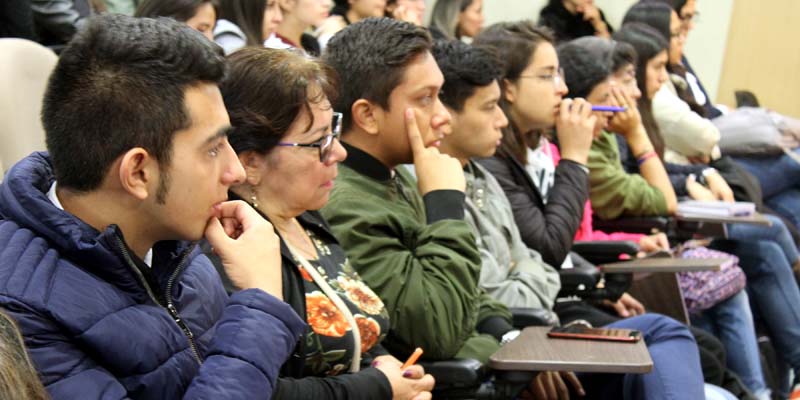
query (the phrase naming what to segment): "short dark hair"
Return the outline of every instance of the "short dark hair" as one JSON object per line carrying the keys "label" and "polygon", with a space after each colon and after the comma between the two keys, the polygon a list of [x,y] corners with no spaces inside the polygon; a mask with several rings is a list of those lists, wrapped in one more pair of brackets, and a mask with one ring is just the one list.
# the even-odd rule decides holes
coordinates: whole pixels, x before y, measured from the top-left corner
{"label": "short dark hair", "polygon": [[626,13],[623,19],[622,25],[630,23],[641,23],[649,26],[657,31],[668,43],[671,38],[671,28],[670,30],[672,8],[668,4],[660,2],[650,1],[648,2],[640,2],[631,7]]}
{"label": "short dark hair", "polygon": [[147,17],[151,18],[160,17],[169,17],[181,22],[185,22],[194,17],[200,6],[211,2],[211,0],[143,0],[137,7],[134,14],[135,17]]}
{"label": "short dark hair", "polygon": [[[286,134],[292,124],[303,109],[311,112],[310,103],[321,101],[325,95],[332,103],[336,98],[336,75],[332,68],[316,59],[306,56],[298,51],[248,47],[229,55],[229,72],[220,87],[225,104],[230,116],[232,128],[229,134],[229,140],[236,153],[250,151],[265,154],[274,148]],[[318,86],[318,92],[311,86]],[[314,123],[313,116],[310,125]]]}
{"label": "short dark hair", "polygon": [[564,43],[558,47],[558,55],[564,70],[565,82],[569,89],[568,97],[572,98],[579,97],[586,98],[597,85],[626,65],[636,66],[636,52],[630,44],[592,36],[586,36]]}
{"label": "short dark hair", "polygon": [[237,25],[245,35],[247,46],[263,46],[263,42],[268,38],[263,38],[263,30],[262,30],[264,15],[267,4],[267,0],[217,0],[217,20],[224,19]]}
{"label": "short dark hair", "polygon": [[[500,83],[502,91],[506,91],[506,81],[513,82],[517,81],[522,73],[529,65],[535,52],[542,43],[554,43],[554,37],[551,30],[545,27],[537,26],[530,20],[525,21],[503,22],[494,24],[483,30],[473,41],[473,45],[491,47],[502,62],[503,68]],[[503,135],[500,147],[498,149],[499,154],[512,157],[524,164],[527,160],[528,136],[529,132],[521,132],[512,118],[510,111],[511,105],[506,101],[505,96],[501,96],[500,106],[509,118],[509,125],[503,129]]]}
{"label": "short dark hair", "polygon": [[489,48],[468,45],[458,40],[447,41],[443,40],[436,42],[433,48],[433,54],[444,77],[444,83],[439,96],[441,101],[448,107],[456,111],[462,111],[464,104],[468,98],[472,96],[478,87],[484,87],[501,78],[501,68],[495,55]]}
{"label": "short dark hair", "polygon": [[174,132],[192,125],[184,101],[185,88],[200,82],[217,82],[224,76],[225,66],[221,48],[184,24],[171,19],[136,18],[117,14],[106,14],[91,18],[85,29],[81,30],[64,50],[50,78],[43,102],[42,120],[56,178],[60,185],[79,191],[90,191],[99,187],[113,161],[132,147],[145,148],[163,167],[169,166]]}
{"label": "short dark hair", "polygon": [[558,48],[558,57],[564,71],[564,79],[569,91],[566,97],[573,98],[586,98],[595,86],[607,79],[614,72],[613,65],[613,51],[616,43],[607,39],[591,36],[586,36],[561,44]]}
{"label": "short dark hair", "polygon": [[628,65],[632,65],[635,68],[637,64],[637,54],[633,46],[628,43],[615,41],[616,44],[612,53],[611,73],[619,72],[620,69]]}
{"label": "short dark hair", "polygon": [[343,114],[343,131],[347,132],[352,126],[351,107],[359,99],[365,99],[376,103],[386,110],[390,109],[389,98],[392,91],[403,82],[407,66],[420,55],[431,51],[432,41],[427,29],[405,22],[383,17],[384,18],[368,18],[348,26],[336,34],[329,42],[322,58],[337,71],[340,81],[341,93],[334,105],[335,109]]}

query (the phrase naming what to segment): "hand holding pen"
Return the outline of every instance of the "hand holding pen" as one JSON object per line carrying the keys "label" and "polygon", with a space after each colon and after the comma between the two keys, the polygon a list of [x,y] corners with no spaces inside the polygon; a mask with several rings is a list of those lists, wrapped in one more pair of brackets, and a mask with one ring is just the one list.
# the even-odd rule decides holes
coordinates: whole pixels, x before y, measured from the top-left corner
{"label": "hand holding pen", "polygon": [[413,365],[422,353],[422,349],[417,349],[407,361],[403,364],[398,360],[391,356],[378,356],[372,364],[372,366],[381,371],[386,377],[391,385],[393,394],[392,399],[425,400],[432,398],[430,392],[433,388],[435,382],[433,377],[429,374],[425,374],[423,366]]}

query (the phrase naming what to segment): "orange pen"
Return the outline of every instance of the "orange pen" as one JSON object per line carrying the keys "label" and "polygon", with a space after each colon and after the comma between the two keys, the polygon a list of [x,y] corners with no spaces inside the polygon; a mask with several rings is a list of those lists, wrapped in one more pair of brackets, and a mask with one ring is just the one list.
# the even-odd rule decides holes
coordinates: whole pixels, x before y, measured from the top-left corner
{"label": "orange pen", "polygon": [[418,347],[415,350],[403,365],[401,369],[402,370],[404,370],[409,367],[415,364],[419,358],[423,353],[422,349]]}

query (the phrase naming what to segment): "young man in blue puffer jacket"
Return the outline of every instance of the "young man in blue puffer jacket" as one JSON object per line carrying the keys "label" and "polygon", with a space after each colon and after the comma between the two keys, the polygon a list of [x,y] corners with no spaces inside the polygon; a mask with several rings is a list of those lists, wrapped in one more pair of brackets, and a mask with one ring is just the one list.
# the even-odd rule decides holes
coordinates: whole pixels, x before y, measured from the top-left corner
{"label": "young man in blue puffer jacket", "polygon": [[[47,88],[42,115],[49,153],[35,153],[13,166],[0,189],[0,305],[18,321],[30,354],[46,388],[54,399],[166,399],[189,398],[220,399],[269,398],[280,368],[305,330],[305,324],[282,300],[279,242],[271,226],[243,202],[226,202],[228,187],[243,180],[245,174],[225,136],[230,123],[216,84],[226,71],[220,48],[179,22],[108,15],[94,18],[63,52]],[[246,290],[228,297],[214,268],[193,242],[206,237],[222,260],[227,274]]]}

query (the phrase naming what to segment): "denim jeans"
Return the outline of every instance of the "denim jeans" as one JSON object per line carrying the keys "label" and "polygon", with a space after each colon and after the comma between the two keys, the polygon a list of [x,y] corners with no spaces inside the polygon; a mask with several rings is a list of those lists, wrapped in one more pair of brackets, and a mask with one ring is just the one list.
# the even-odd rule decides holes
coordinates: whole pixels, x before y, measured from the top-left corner
{"label": "denim jeans", "polygon": [[700,313],[691,315],[691,321],[694,326],[705,330],[713,334],[723,342],[727,352],[727,366],[739,375],[746,387],[756,394],[768,397],[769,391],[764,380],[761,366],[758,346],[753,319],[748,297],[745,291],[742,291],[711,308]]}
{"label": "denim jeans", "polygon": [[[785,154],[780,156],[759,158],[749,157],[736,157],[735,160],[746,170],[756,177],[761,186],[765,203],[797,226],[800,221],[800,163]],[[800,155],[800,148],[792,150],[795,154]]]}
{"label": "denim jeans", "polygon": [[704,386],[697,346],[693,337],[686,326],[670,318],[656,314],[646,314],[621,320],[606,326],[616,328],[633,329],[641,331],[654,364],[653,372],[645,374],[579,374],[580,379],[590,399],[646,399],[650,400],[685,399],[704,399]]}
{"label": "denim jeans", "polygon": [[[800,188],[800,163],[784,153],[779,156],[771,157],[735,157],[735,161],[758,179],[765,199],[773,196],[790,188]],[[800,155],[800,148],[792,150],[795,154]]]}
{"label": "denim jeans", "polygon": [[766,205],[795,225],[796,227],[800,227],[800,189],[792,188],[793,189],[788,189],[765,200]]}
{"label": "denim jeans", "polygon": [[712,241],[711,248],[739,256],[740,265],[747,277],[747,290],[753,313],[765,322],[778,354],[790,365],[797,375],[800,371],[800,299],[800,291],[782,249],[775,242],[762,240],[725,240]]}
{"label": "denim jeans", "polygon": [[728,238],[734,240],[765,240],[774,242],[781,248],[782,252],[785,257],[788,264],[792,265],[800,259],[800,255],[793,239],[785,224],[781,219],[771,215],[764,215],[772,224],[771,226],[747,224],[729,224],[726,226]]}

